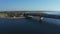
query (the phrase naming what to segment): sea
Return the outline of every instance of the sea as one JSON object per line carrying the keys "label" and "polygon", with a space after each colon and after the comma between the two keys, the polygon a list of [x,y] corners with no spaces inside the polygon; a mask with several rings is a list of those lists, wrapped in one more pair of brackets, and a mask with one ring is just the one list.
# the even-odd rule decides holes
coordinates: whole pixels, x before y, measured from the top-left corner
{"label": "sea", "polygon": [[[0,33],[13,34],[60,34],[60,19],[47,18],[44,18],[42,21],[42,22],[43,23],[39,22],[39,18],[26,19],[25,18],[13,19],[1,18],[0,19]],[[58,13],[50,13],[49,11],[49,14],[54,14],[59,15],[59,11]]]}

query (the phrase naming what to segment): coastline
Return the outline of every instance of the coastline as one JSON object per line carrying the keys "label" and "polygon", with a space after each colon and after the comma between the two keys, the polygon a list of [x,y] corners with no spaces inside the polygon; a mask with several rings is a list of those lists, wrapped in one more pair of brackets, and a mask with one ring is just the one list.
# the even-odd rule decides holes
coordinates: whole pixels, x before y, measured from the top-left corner
{"label": "coastline", "polygon": [[17,19],[26,18],[24,17],[0,17],[0,18],[11,19]]}

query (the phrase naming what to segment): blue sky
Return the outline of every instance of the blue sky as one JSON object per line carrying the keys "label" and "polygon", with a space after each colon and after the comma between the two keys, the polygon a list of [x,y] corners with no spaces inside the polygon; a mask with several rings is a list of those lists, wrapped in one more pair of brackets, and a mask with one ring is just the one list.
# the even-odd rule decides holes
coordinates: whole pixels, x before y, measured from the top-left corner
{"label": "blue sky", "polygon": [[41,10],[54,11],[60,11],[60,0],[0,0],[0,11],[7,11],[5,10],[10,11],[14,10],[12,11],[17,10],[28,10],[32,11],[33,9],[33,11],[37,10]]}

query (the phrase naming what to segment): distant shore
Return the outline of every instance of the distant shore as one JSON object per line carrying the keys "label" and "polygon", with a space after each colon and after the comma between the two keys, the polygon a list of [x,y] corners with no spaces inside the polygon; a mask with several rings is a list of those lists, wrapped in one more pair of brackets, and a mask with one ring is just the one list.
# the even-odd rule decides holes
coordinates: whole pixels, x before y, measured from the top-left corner
{"label": "distant shore", "polygon": [[24,17],[0,17],[1,18],[12,19],[17,19],[26,18]]}

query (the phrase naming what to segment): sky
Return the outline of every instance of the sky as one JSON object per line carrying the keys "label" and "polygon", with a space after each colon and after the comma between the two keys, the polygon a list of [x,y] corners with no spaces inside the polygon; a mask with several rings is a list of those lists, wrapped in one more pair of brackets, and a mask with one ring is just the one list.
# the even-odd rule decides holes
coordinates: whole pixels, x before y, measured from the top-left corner
{"label": "sky", "polygon": [[0,0],[0,11],[42,11],[40,10],[45,11],[60,11],[60,0]]}

